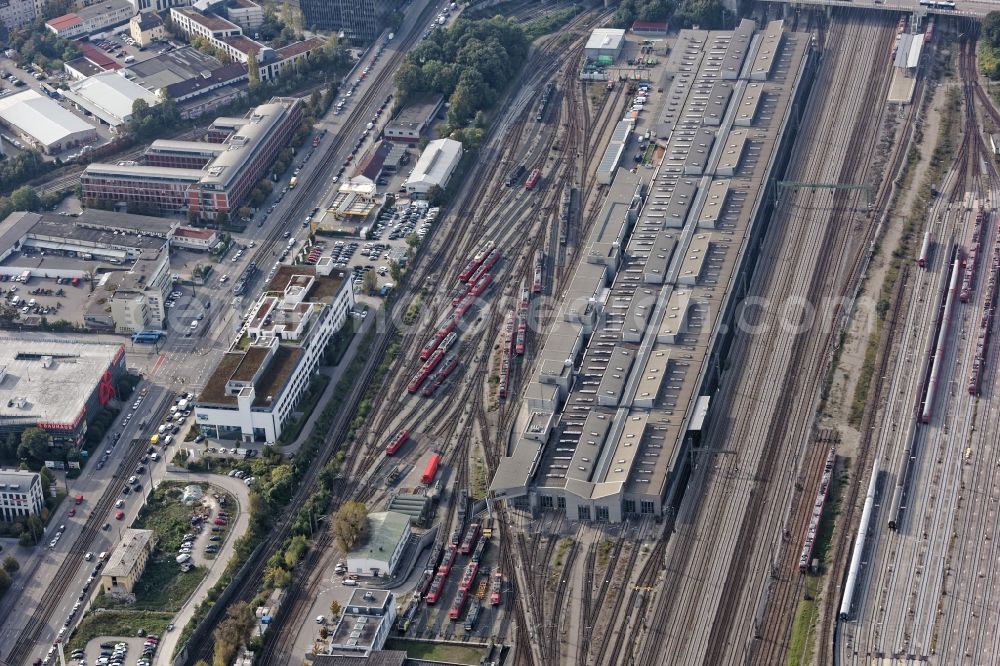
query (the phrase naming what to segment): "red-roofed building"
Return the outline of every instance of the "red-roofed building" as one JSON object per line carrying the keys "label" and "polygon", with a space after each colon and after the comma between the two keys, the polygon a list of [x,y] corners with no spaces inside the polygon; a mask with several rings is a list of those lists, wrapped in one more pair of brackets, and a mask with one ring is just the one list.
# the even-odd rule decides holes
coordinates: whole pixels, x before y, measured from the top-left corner
{"label": "red-roofed building", "polygon": [[172,242],[173,246],[196,250],[208,250],[218,242],[218,237],[215,231],[207,229],[202,229],[183,225],[177,227],[174,231]]}
{"label": "red-roofed building", "polygon": [[113,71],[121,69],[121,65],[117,62],[105,52],[94,46],[85,40],[81,40],[78,44],[83,57],[97,67],[104,71]]}
{"label": "red-roofed building", "polygon": [[62,38],[71,38],[83,35],[89,35],[111,27],[119,26],[128,22],[135,12],[133,5],[127,0],[103,0],[99,3],[82,7],[78,11],[48,20],[45,24],[48,30]]}
{"label": "red-roofed building", "polygon": [[66,38],[75,36],[81,32],[83,23],[82,19],[77,15],[71,13],[46,21],[46,27],[55,34],[60,37]]}
{"label": "red-roofed building", "polygon": [[667,22],[662,22],[640,21],[638,20],[633,22],[631,30],[634,34],[655,37],[665,37],[667,32],[668,26]]}

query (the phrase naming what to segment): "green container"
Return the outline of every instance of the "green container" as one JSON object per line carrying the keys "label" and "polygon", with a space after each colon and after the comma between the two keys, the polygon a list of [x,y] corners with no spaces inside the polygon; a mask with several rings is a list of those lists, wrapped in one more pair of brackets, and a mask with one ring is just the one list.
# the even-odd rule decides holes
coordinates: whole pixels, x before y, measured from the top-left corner
{"label": "green container", "polygon": [[605,55],[601,55],[603,56],[598,56],[597,61],[599,65],[608,66],[612,65],[614,61],[613,57]]}

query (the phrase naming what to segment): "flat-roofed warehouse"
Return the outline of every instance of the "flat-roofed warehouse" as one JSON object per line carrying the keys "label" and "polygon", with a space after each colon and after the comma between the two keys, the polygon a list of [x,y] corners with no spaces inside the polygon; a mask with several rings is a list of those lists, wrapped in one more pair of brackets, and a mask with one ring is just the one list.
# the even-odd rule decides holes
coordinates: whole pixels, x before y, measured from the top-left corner
{"label": "flat-roofed warehouse", "polygon": [[119,73],[114,71],[101,73],[71,84],[69,90],[64,91],[63,95],[79,107],[88,111],[105,123],[112,127],[117,127],[130,121],[132,117],[134,103],[141,99],[151,107],[156,105],[161,101],[155,93],[126,78]]}
{"label": "flat-roofed warehouse", "polygon": [[[682,495],[689,451],[700,439],[731,340],[736,306],[745,294],[773,202],[772,181],[789,154],[792,140],[785,140],[785,127],[802,107],[815,62],[808,34],[783,33],[781,21],[768,24],[764,38],[751,41],[752,21],[743,21],[736,31],[681,31],[661,84],[668,93],[649,100],[650,116],[671,129],[658,133],[664,157],[654,170],[617,170],[565,292],[532,374],[524,378],[523,399],[490,490],[492,497],[531,511],[562,511],[568,519],[617,522],[634,515],[662,516],[678,505]],[[742,103],[748,86],[767,99],[767,113],[747,115]],[[683,85],[670,85],[671,77],[687,79]]]}
{"label": "flat-roofed warehouse", "polygon": [[25,91],[0,99],[0,120],[20,137],[33,146],[48,154],[54,154],[95,142],[97,138],[96,128],[67,110],[51,99],[33,90]]}
{"label": "flat-roofed warehouse", "polygon": [[625,38],[625,30],[621,29],[601,28],[597,28],[592,33],[585,46],[585,56],[592,60],[596,60],[602,56],[610,57],[616,60],[620,54],[624,44]]}
{"label": "flat-roofed warehouse", "polygon": [[47,431],[55,440],[76,445],[81,444],[89,422],[100,413],[102,408],[118,395],[118,383],[126,371],[125,349],[123,345],[60,342],[55,340],[0,338],[0,435],[18,434],[28,428],[37,427]]}

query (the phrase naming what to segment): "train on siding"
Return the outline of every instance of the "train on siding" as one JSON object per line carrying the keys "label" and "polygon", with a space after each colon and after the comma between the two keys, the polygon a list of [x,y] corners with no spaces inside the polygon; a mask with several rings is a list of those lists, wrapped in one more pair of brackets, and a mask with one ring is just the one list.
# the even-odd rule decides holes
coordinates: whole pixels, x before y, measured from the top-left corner
{"label": "train on siding", "polygon": [[410,433],[407,429],[402,429],[391,438],[387,444],[385,450],[387,456],[391,456],[398,452],[402,445],[408,440]]}

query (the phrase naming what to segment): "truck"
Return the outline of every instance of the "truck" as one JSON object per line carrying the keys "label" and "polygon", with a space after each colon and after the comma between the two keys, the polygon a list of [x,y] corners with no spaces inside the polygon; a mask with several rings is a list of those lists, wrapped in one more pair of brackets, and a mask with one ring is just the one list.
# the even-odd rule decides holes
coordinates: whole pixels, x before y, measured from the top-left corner
{"label": "truck", "polygon": [[19,281],[23,283],[27,284],[30,279],[31,275],[31,270],[24,270],[20,275]]}
{"label": "truck", "polygon": [[177,409],[182,412],[188,409],[190,403],[188,399],[181,399],[177,405]]}
{"label": "truck", "polygon": [[298,178],[296,176],[292,176],[289,182],[289,189],[294,189],[298,182]]}

